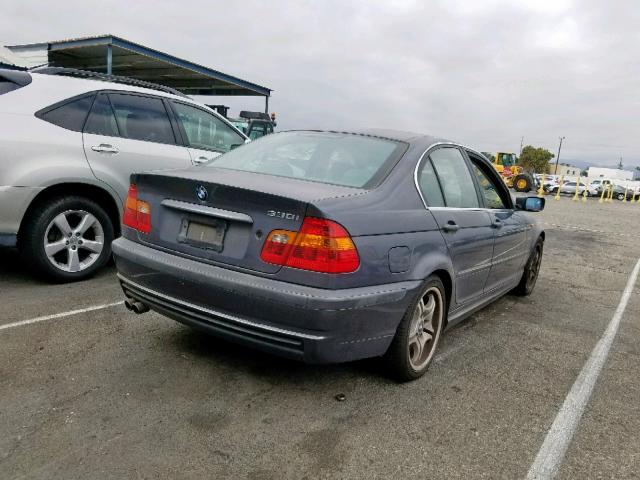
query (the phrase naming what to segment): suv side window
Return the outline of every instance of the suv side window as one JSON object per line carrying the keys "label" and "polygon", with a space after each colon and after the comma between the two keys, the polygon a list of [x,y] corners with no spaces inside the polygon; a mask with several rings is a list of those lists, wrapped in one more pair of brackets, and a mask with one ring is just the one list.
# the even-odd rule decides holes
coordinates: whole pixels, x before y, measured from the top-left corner
{"label": "suv side window", "polygon": [[91,112],[84,128],[84,132],[89,133],[108,136],[119,136],[119,133],[114,113],[110,101],[106,94],[100,93],[95,100]]}
{"label": "suv side window", "polygon": [[174,144],[176,143],[172,127],[162,99],[130,94],[108,93],[114,110],[120,135],[125,138],[152,142]]}
{"label": "suv side window", "polygon": [[186,141],[190,147],[198,149],[211,150],[221,152],[226,152],[230,151],[232,147],[244,144],[245,139],[239,135],[236,131],[216,116],[201,109],[178,102],[172,102],[178,120],[186,136]]}
{"label": "suv side window", "polygon": [[485,174],[480,166],[472,159],[472,168],[477,179],[483,198],[484,196],[485,206],[490,209],[503,209],[508,208],[499,193],[500,192],[499,188],[490,177]]}
{"label": "suv side window", "polygon": [[92,103],[94,95],[90,94],[68,101],[59,106],[50,107],[35,113],[36,117],[66,129],[81,132]]}
{"label": "suv side window", "polygon": [[454,147],[442,147],[432,152],[429,156],[432,162],[442,189],[446,207],[465,208],[477,208],[480,206],[476,188],[472,177],[466,162],[459,149]]}

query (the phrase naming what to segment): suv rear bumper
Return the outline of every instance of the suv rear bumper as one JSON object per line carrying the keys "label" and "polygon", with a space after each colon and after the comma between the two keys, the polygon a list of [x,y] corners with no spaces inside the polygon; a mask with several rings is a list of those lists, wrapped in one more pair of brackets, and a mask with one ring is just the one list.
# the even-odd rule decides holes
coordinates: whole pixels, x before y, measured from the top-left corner
{"label": "suv rear bumper", "polygon": [[231,341],[287,357],[313,363],[327,363],[340,362],[381,355],[385,353],[405,312],[421,285],[421,281],[414,281],[339,290],[328,290],[287,283],[206,264],[142,245],[124,238],[113,241],[113,250],[121,284],[126,295],[175,320]]}

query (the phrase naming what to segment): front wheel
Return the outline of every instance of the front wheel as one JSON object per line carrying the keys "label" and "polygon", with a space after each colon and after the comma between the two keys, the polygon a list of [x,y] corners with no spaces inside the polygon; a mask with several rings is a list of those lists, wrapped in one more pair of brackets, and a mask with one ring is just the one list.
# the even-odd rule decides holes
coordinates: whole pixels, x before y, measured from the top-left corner
{"label": "front wheel", "polygon": [[542,261],[543,247],[544,243],[542,238],[539,238],[536,243],[534,248],[528,260],[519,284],[512,290],[512,293],[519,296],[527,296],[532,293],[538,278],[541,262]]}
{"label": "front wheel", "polygon": [[623,193],[620,193],[617,195],[617,199],[621,201],[625,199],[625,195]]}
{"label": "front wheel", "polygon": [[83,197],[59,197],[51,200],[42,206],[28,219],[19,243],[21,254],[28,266],[34,271],[54,281],[65,282],[81,280],[90,276],[107,263],[111,255],[111,243],[114,237],[114,230],[110,219],[102,207],[93,201]]}
{"label": "front wheel", "polygon": [[438,276],[431,276],[426,281],[418,296],[412,303],[405,314],[397,330],[394,338],[386,356],[392,374],[398,381],[409,381],[419,378],[426,372],[432,361],[444,327],[447,304],[444,286]]}

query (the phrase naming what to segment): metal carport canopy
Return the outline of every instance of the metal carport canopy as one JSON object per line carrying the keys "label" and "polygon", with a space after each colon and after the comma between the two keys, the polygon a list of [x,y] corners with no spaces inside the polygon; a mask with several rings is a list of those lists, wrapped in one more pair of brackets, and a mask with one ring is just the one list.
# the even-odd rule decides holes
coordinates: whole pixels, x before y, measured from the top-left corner
{"label": "metal carport canopy", "polygon": [[8,46],[10,50],[19,56],[23,53],[33,56],[33,52],[41,49],[47,51],[47,63],[51,66],[65,67],[111,74],[152,82],[171,87],[188,95],[266,96],[267,102],[272,90],[268,88],[144,46],[113,35],[97,36],[32,44]]}

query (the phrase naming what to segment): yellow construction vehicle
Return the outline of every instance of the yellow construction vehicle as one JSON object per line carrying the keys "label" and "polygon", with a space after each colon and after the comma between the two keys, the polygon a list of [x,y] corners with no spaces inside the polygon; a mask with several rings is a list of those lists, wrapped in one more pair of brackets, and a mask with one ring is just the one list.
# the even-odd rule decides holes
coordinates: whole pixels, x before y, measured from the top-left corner
{"label": "yellow construction vehicle", "polygon": [[524,170],[521,166],[517,165],[517,157],[515,153],[505,152],[497,152],[493,161],[493,165],[496,170],[502,177],[508,187],[513,188],[519,192],[529,192],[534,188],[535,184],[533,176]]}

